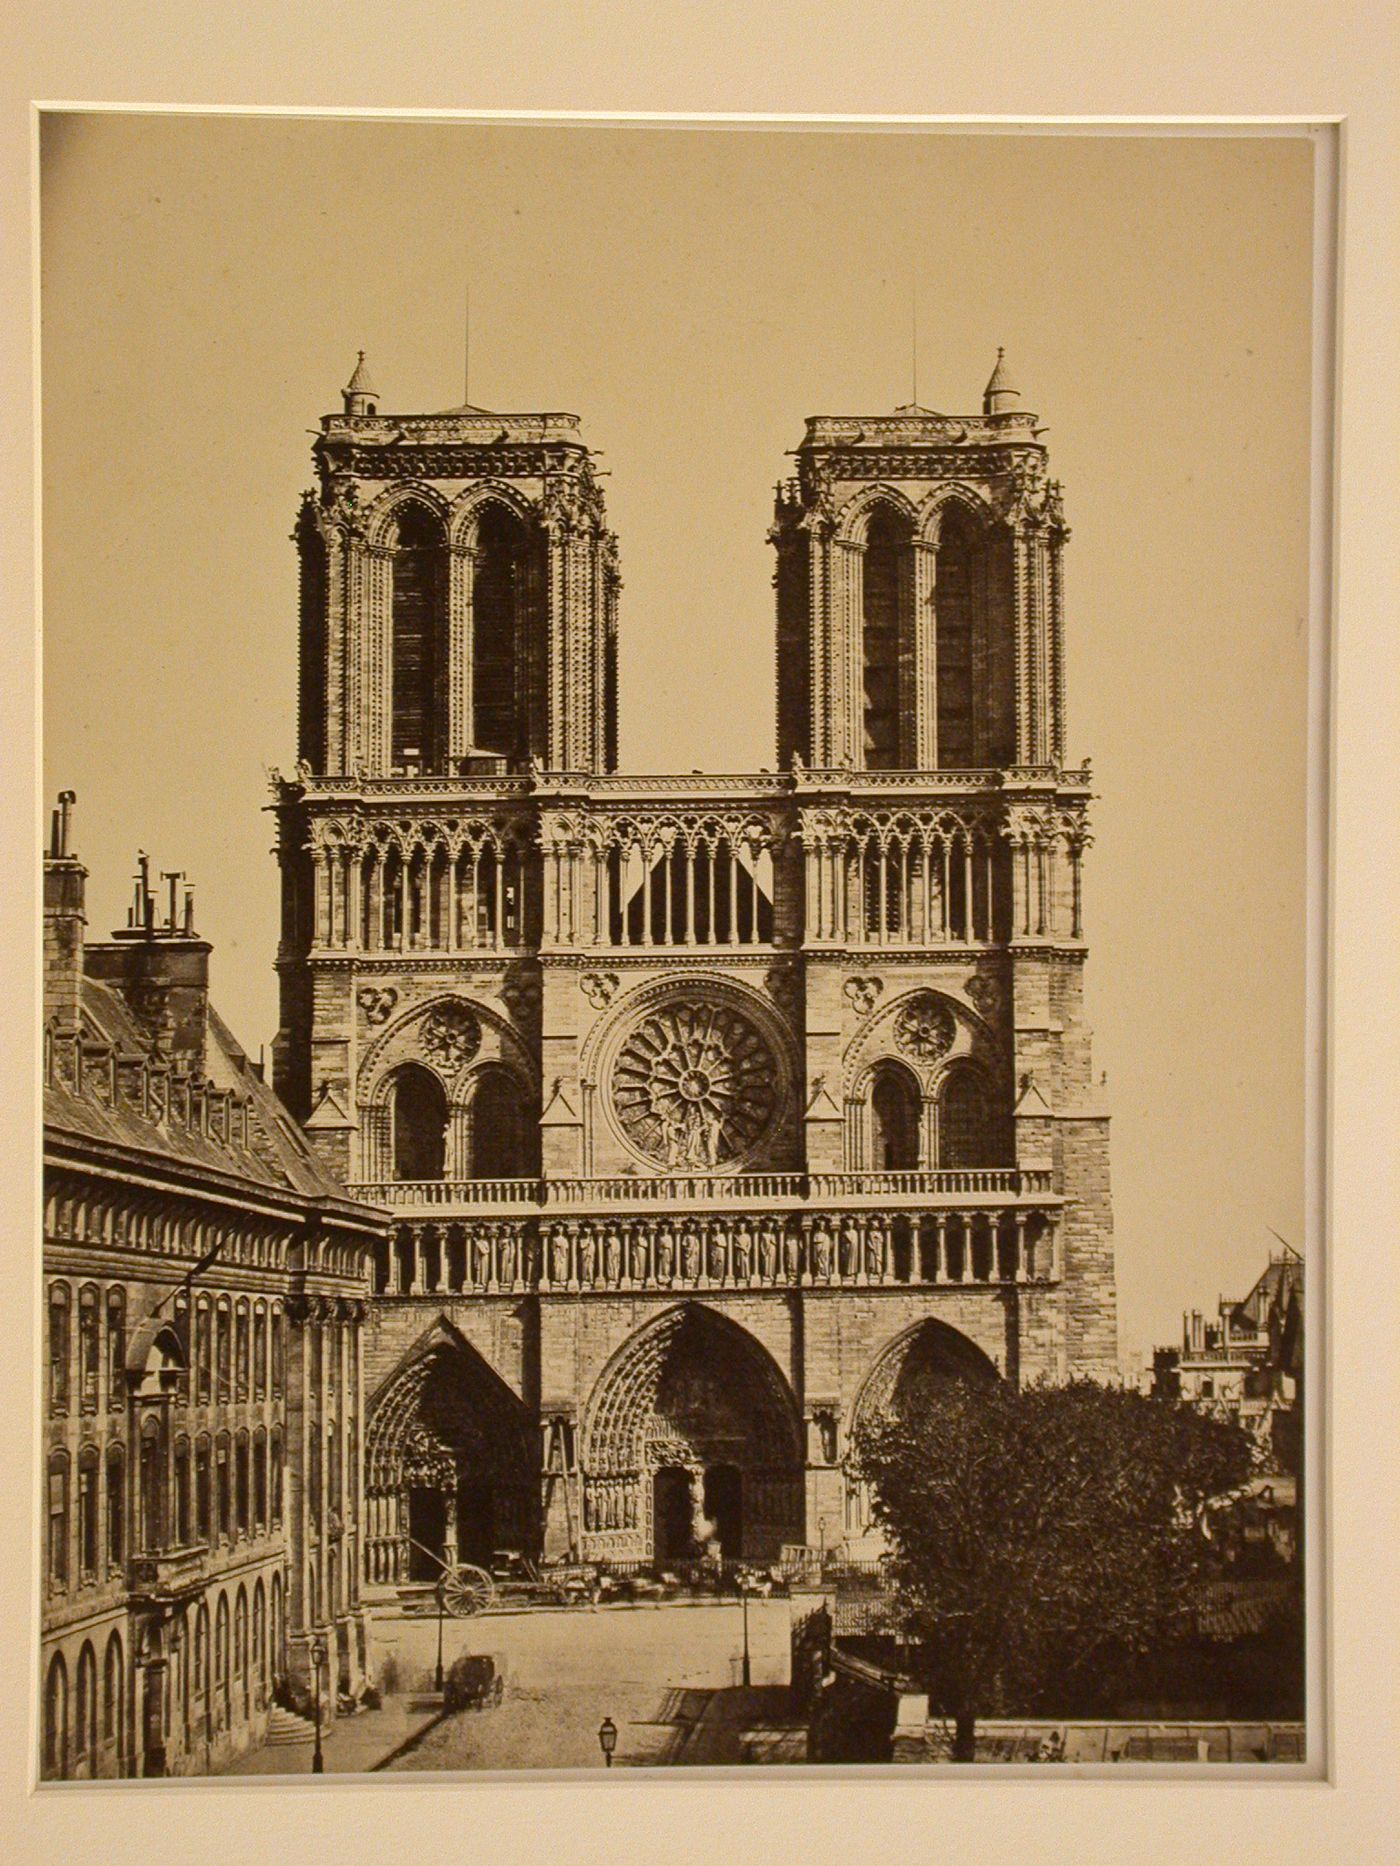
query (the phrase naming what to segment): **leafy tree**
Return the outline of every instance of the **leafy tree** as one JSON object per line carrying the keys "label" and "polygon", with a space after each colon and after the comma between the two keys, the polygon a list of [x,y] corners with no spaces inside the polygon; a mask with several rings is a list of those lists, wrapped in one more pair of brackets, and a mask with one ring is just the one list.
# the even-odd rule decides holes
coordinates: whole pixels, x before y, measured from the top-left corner
{"label": "leafy tree", "polygon": [[972,1761],[976,1718],[1025,1709],[1076,1671],[1109,1671],[1132,1663],[1189,1623],[1193,1591],[1214,1558],[1205,1528],[1211,1502],[1239,1486],[1251,1470],[1250,1436],[1238,1425],[1128,1390],[1081,1379],[1066,1385],[972,1384],[956,1379],[924,1384],[911,1401],[861,1430],[855,1452],[891,1548],[890,1568],[905,1620],[927,1655],[931,1713],[954,1719],[956,1760]]}

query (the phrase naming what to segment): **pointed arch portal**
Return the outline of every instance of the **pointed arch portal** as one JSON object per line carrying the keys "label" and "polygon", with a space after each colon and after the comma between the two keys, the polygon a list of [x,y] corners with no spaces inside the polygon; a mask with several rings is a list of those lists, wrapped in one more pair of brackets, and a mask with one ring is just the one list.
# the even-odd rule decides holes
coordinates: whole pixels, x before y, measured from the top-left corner
{"label": "pointed arch portal", "polygon": [[366,1432],[367,1580],[376,1585],[436,1581],[444,1561],[488,1563],[497,1548],[534,1552],[539,1542],[536,1471],[528,1413],[522,1402],[456,1331],[441,1323],[432,1339],[388,1380],[375,1402]]}
{"label": "pointed arch portal", "polygon": [[[956,1380],[983,1387],[1000,1378],[994,1363],[972,1340],[947,1324],[928,1317],[897,1336],[878,1355],[857,1396],[851,1413],[848,1444],[854,1444],[862,1424],[890,1416],[915,1417],[945,1385]],[[848,1458],[846,1481],[846,1531],[856,1539],[871,1534],[875,1525],[870,1488],[857,1477]]]}
{"label": "pointed arch portal", "polygon": [[782,1544],[802,1540],[803,1510],[801,1439],[796,1405],[789,1385],[765,1349],[745,1329],[698,1303],[668,1310],[627,1342],[601,1376],[586,1415],[582,1458],[584,1553],[599,1558],[681,1561],[718,1549],[724,1559],[775,1560]]}

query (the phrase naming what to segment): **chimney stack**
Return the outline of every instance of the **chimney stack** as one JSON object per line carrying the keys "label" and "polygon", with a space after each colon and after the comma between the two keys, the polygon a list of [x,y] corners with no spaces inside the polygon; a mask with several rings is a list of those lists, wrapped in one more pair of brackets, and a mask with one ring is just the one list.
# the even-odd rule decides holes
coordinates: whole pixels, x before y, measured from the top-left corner
{"label": "chimney stack", "polygon": [[117,988],[149,1035],[155,1051],[184,1073],[202,1075],[206,1059],[209,945],[194,932],[193,889],[181,871],[160,871],[159,878],[167,884],[168,896],[164,918],[159,920],[150,857],[140,850],[126,927],[115,930],[109,942],[90,943],[86,949],[88,974]]}
{"label": "chimney stack", "polygon": [[85,891],[87,870],[71,852],[72,814],[76,794],[67,789],[59,794],[57,807],[52,813],[50,847],[44,859],[43,890],[44,916],[44,1014],[64,1035],[76,1032],[80,1024],[81,984],[84,968]]}

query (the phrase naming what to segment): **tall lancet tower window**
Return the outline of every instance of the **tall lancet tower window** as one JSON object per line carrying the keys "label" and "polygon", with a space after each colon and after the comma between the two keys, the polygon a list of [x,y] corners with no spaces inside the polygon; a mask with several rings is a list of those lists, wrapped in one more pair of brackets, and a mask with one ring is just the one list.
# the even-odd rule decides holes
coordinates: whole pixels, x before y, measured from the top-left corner
{"label": "tall lancet tower window", "polygon": [[869,518],[864,539],[862,604],[863,722],[863,765],[870,770],[909,768],[913,763],[914,677],[911,525],[887,505],[877,505]]}
{"label": "tall lancet tower window", "polygon": [[472,596],[472,708],[474,749],[517,759],[532,754],[545,757],[544,653],[541,639],[542,607],[538,599],[542,574],[536,541],[518,514],[494,503],[483,511],[475,536]]}
{"label": "tall lancet tower window", "polygon": [[392,699],[391,764],[396,771],[435,773],[440,767],[444,738],[446,638],[446,540],[440,518],[413,502],[401,508],[393,520],[388,542],[392,555]]}

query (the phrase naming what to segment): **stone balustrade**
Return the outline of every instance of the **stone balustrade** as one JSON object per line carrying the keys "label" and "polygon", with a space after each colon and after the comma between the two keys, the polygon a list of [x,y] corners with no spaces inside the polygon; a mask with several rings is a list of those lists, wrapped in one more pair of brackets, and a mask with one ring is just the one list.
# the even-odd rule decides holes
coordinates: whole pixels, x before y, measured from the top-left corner
{"label": "stone balustrade", "polygon": [[892,1171],[860,1171],[825,1173],[761,1172],[737,1175],[673,1172],[652,1176],[634,1174],[594,1177],[357,1182],[352,1189],[364,1202],[394,1210],[431,1208],[446,1211],[488,1208],[499,1212],[550,1211],[585,1213],[600,1207],[643,1210],[660,1206],[751,1211],[756,1201],[782,1206],[873,1201],[902,1208],[992,1198],[1002,1202],[1053,1196],[1053,1175],[1048,1168],[994,1168]]}

